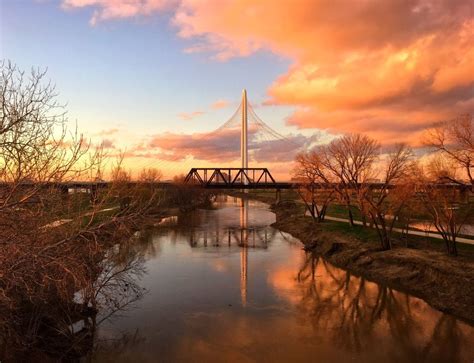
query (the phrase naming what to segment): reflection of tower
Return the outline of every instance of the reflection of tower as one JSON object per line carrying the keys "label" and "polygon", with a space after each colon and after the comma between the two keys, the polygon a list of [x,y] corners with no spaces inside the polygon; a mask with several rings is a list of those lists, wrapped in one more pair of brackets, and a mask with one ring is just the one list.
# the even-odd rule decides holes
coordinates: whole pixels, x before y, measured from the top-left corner
{"label": "reflection of tower", "polygon": [[246,307],[247,299],[247,292],[248,256],[248,199],[241,199],[240,218],[241,242],[241,253],[240,251],[241,259],[241,266],[240,283],[241,297],[242,305]]}

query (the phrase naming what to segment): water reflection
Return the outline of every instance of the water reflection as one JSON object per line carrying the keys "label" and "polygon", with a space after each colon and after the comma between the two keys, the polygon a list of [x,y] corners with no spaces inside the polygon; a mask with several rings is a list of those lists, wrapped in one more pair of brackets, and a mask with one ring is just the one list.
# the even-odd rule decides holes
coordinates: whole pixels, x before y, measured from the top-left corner
{"label": "water reflection", "polygon": [[[242,306],[246,306],[247,302],[248,261],[249,248],[252,249],[258,248],[267,249],[269,244],[275,238],[276,230],[264,224],[249,224],[249,200],[226,197],[221,197],[218,202],[218,206],[222,207],[222,202],[225,205],[231,204],[235,206],[239,205],[239,224],[235,225],[233,219],[227,219],[216,218],[211,228],[207,223],[203,229],[201,224],[191,226],[189,233],[189,245],[194,248],[213,246],[214,247],[226,246],[229,248],[237,245],[240,256],[240,288],[241,302]],[[177,225],[179,219],[172,219]]]}
{"label": "water reflection", "polygon": [[127,344],[121,346],[120,356],[114,354],[114,349],[99,349],[94,357],[98,360],[137,361],[153,362],[158,358],[164,361],[229,361],[250,362],[259,361],[286,362],[327,361],[400,362],[455,362],[472,361],[474,350],[470,344],[474,339],[474,328],[432,308],[421,300],[351,275],[302,250],[299,242],[269,227],[275,216],[262,204],[228,198],[219,200],[216,210],[205,210],[178,218],[175,225],[152,233],[150,243],[160,246],[161,256],[146,259],[148,274],[143,282],[150,292],[129,315],[101,327],[99,337],[108,340],[119,332],[140,338],[126,340]]}
{"label": "water reflection", "polygon": [[325,332],[325,339],[340,349],[353,352],[368,359],[374,348],[383,349],[388,337],[390,342],[385,351],[392,361],[435,362],[461,362],[469,359],[473,353],[464,354],[463,349],[474,340],[473,329],[450,316],[433,310],[420,300],[386,287],[369,282],[362,278],[351,276],[348,272],[335,268],[320,258],[308,253],[297,276],[297,283],[300,299],[296,304],[299,310],[305,315],[309,317],[315,332]]}
{"label": "water reflection", "polygon": [[[88,286],[75,295],[74,306],[88,307],[92,314],[75,316],[58,309],[51,319],[53,329],[43,331],[41,352],[46,352],[52,360],[73,360],[82,357],[87,361],[142,362],[168,361],[193,362],[253,362],[257,361],[280,362],[335,361],[386,362],[470,362],[474,357],[474,328],[432,308],[421,300],[352,275],[303,250],[299,241],[270,227],[276,218],[263,204],[231,198],[220,198],[214,210],[204,210],[168,219],[156,228],[143,230],[128,241],[114,246],[98,264],[100,273],[93,276]],[[18,360],[31,360],[31,345]],[[6,315],[0,322],[0,328],[4,328],[6,323],[17,329]],[[68,344],[52,330],[67,332]],[[3,329],[0,342],[8,346],[7,335]]]}
{"label": "water reflection", "polygon": [[[247,289],[248,267],[248,203],[247,199],[241,199],[240,219],[241,237],[240,241],[241,251],[240,253],[241,257],[240,285],[241,297],[241,304],[245,307],[247,303]],[[264,243],[265,248],[268,242],[265,238]]]}
{"label": "water reflection", "polygon": [[[206,222],[201,224],[201,220],[195,221],[189,225],[189,243],[191,247],[205,247],[212,246],[217,247],[225,245],[229,246],[234,245],[242,248],[241,253],[247,251],[247,248],[261,248],[265,249],[275,236],[276,230],[264,224],[253,224],[249,225],[249,200],[241,200],[236,198],[232,198],[233,200],[228,202],[234,206],[239,206],[238,210],[239,214],[239,225],[235,224],[235,220],[232,219],[232,214],[223,217],[219,216],[213,220],[208,220],[209,214],[204,212]],[[181,219],[188,220],[188,214]],[[176,223],[179,224],[179,219],[175,219]],[[229,199],[225,198],[222,200],[226,201]],[[217,205],[222,205],[222,201]],[[192,215],[190,220],[193,220]]]}

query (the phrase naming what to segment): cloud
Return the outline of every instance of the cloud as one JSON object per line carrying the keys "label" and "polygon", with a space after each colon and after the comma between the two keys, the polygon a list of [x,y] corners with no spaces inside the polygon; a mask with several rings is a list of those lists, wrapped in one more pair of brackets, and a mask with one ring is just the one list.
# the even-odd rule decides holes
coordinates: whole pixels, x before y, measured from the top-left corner
{"label": "cloud", "polygon": [[[188,121],[198,117],[206,113],[205,111],[195,111],[191,112],[184,112],[177,114],[180,119]],[[221,109],[226,107],[230,104],[227,100],[221,99],[218,100],[211,104],[210,109],[215,110]]]}
{"label": "cloud", "polygon": [[215,110],[225,108],[229,106],[230,105],[229,101],[228,101],[224,99],[220,99],[216,101],[211,105],[211,108]]}
{"label": "cloud", "polygon": [[107,139],[103,139],[101,142],[101,147],[105,149],[115,149],[116,147],[113,140]]}
{"label": "cloud", "polygon": [[191,120],[204,114],[206,112],[202,111],[194,111],[192,112],[187,113],[185,112],[179,113],[178,116],[179,118],[186,121]]}
{"label": "cloud", "polygon": [[262,50],[269,51],[292,60],[292,66],[269,86],[267,103],[294,106],[296,110],[287,120],[289,124],[302,128],[315,128],[326,129],[332,133],[363,132],[385,143],[410,140],[414,144],[423,128],[436,121],[451,118],[461,113],[471,112],[474,104],[474,20],[472,16],[472,2],[461,0],[366,1],[280,0],[262,0],[254,2],[243,0],[170,1],[108,0],[64,0],[63,6],[68,8],[90,6],[94,8],[93,22],[130,16],[149,15],[156,12],[168,11],[179,36],[191,42],[186,52],[207,52],[211,58],[223,61],[233,57],[245,57]]}
{"label": "cloud", "polygon": [[67,10],[75,8],[93,7],[94,11],[90,21],[90,25],[95,25],[100,22],[108,20],[119,19],[141,16],[148,16],[160,11],[164,11],[173,7],[178,2],[175,0],[62,0],[62,7]]}
{"label": "cloud", "polygon": [[[190,157],[199,160],[228,165],[240,160],[240,128],[232,128],[210,133],[178,134],[169,132],[152,136],[151,138],[138,144],[126,154],[131,157],[153,158],[161,160],[178,162]],[[249,156],[252,161],[265,163],[292,161],[297,152],[316,141],[317,135],[309,137],[300,134],[290,135],[284,139],[269,139],[268,135],[264,138],[259,129],[250,125],[248,134]]]}
{"label": "cloud", "polygon": [[106,129],[102,130],[95,134],[98,136],[108,136],[113,135],[119,132],[119,129],[117,128],[109,128],[111,129]]}
{"label": "cloud", "polygon": [[408,138],[415,142],[422,129],[433,122],[452,117],[460,113],[469,112],[474,98],[474,21],[472,17],[472,4],[464,1],[359,1],[347,6],[347,1],[289,1],[262,1],[251,3],[244,1],[222,1],[215,7],[202,3],[186,1],[177,9],[174,20],[181,36],[198,42],[191,51],[212,52],[215,58],[222,60],[238,56],[247,56],[259,50],[268,50],[294,60],[293,66],[269,87],[269,103],[296,106],[297,110],[288,120],[289,124],[304,128],[325,128],[334,133],[364,132],[385,142],[403,141]]}

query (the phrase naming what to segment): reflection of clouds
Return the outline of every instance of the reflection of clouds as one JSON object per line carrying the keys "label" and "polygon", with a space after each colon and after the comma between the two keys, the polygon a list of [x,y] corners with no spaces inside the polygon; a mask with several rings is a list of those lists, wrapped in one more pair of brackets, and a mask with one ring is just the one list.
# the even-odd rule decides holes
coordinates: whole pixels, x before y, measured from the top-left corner
{"label": "reflection of clouds", "polygon": [[[310,360],[312,355],[316,353],[313,349],[315,342],[307,338],[310,331],[297,321],[289,318],[284,311],[270,309],[266,310],[259,310],[258,314],[246,315],[236,311],[232,307],[217,313],[191,315],[186,319],[184,333],[180,338],[170,355],[174,361],[196,361],[197,357],[203,362],[254,362],[258,361],[267,362],[306,362]],[[325,361],[332,355],[330,346],[319,346],[317,353],[318,359]]]}
{"label": "reflection of clouds", "polygon": [[461,361],[469,356],[467,341],[474,339],[474,329],[451,317],[433,309],[423,301],[400,292],[392,290],[351,275],[346,271],[333,267],[319,258],[307,254],[297,275],[290,266],[284,266],[271,272],[268,279],[276,294],[297,308],[313,327],[317,335],[325,331],[324,339],[348,351],[355,351],[370,356],[371,347],[376,343],[381,351],[386,351],[391,357],[399,357],[403,360],[413,361],[442,361],[448,358],[452,361]]}
{"label": "reflection of clouds", "polygon": [[301,299],[301,295],[300,291],[297,287],[295,272],[295,266],[297,266],[301,260],[303,253],[304,252],[300,250],[293,249],[289,250],[284,262],[282,263],[276,268],[270,270],[267,276],[267,282],[273,289],[276,295],[292,304],[296,305]]}
{"label": "reflection of clouds", "polygon": [[268,278],[268,282],[273,288],[276,294],[282,298],[295,305],[299,302],[301,298],[295,288],[295,279],[293,275],[293,269],[290,267],[283,267],[274,271],[269,274]]}
{"label": "reflection of clouds", "polygon": [[[159,261],[150,261],[150,279],[154,298],[146,301],[145,309],[137,312],[121,328],[139,329],[148,340],[130,346],[128,350],[110,358],[150,362],[156,361],[158,356],[161,361],[244,362],[264,361],[271,362],[306,362],[312,360],[342,362],[355,360],[366,362],[453,362],[466,360],[473,351],[469,344],[474,338],[474,330],[450,317],[434,310],[422,301],[353,276],[303,252],[300,246],[293,246],[278,233],[267,251],[233,246],[190,248],[189,243],[190,230],[207,231],[209,236],[217,230],[225,230],[223,226],[233,218],[239,223],[239,200],[229,200],[227,206],[232,216],[220,211],[199,211],[195,220],[185,216],[185,226],[178,221],[177,229],[165,227],[166,233],[152,239],[162,249]],[[248,273],[244,276],[242,268],[245,255],[237,252],[248,251]],[[249,302],[244,308],[242,292]]]}
{"label": "reflection of clouds", "polygon": [[211,262],[211,265],[214,270],[218,272],[226,272],[230,270],[229,262],[228,261],[220,260],[216,260]]}

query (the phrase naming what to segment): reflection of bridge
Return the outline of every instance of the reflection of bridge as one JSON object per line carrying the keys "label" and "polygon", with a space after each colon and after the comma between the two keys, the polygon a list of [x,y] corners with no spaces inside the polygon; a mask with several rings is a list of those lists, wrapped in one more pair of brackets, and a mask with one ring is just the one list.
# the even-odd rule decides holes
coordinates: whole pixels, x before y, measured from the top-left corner
{"label": "reflection of bridge", "polygon": [[212,232],[207,231],[209,230],[194,230],[191,232],[189,244],[193,247],[207,247],[212,246],[217,247],[226,246],[230,247],[235,246],[260,249],[266,249],[275,236],[276,230],[270,227],[263,227],[235,228],[229,228]]}
{"label": "reflection of bridge", "polygon": [[245,306],[247,303],[248,265],[248,255],[249,249],[267,249],[268,245],[274,240],[277,230],[267,225],[255,226],[249,226],[249,203],[248,199],[240,199],[240,225],[235,227],[217,228],[213,231],[206,228],[200,230],[192,229],[189,239],[189,245],[193,248],[226,247],[230,249],[232,247],[239,247],[240,259],[240,289],[242,305]]}

